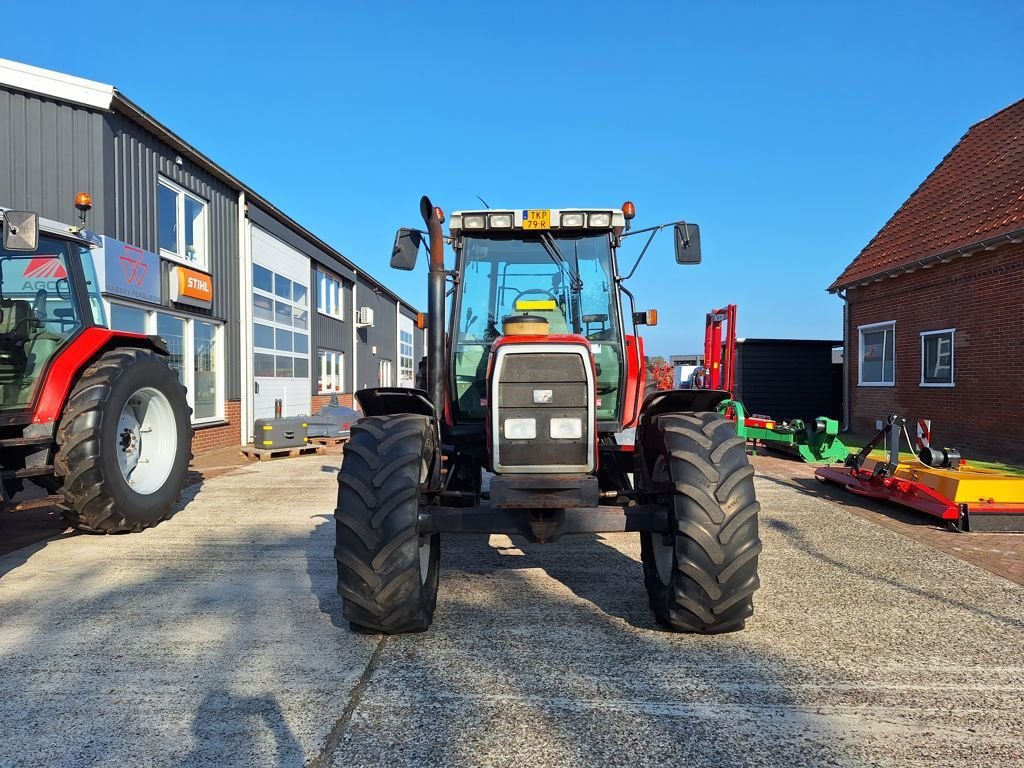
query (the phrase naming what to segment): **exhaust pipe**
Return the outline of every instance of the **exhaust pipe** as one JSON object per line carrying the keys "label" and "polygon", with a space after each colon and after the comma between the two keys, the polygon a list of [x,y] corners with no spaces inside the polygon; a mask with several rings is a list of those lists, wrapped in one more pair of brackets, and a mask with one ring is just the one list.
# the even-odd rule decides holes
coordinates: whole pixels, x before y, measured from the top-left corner
{"label": "exhaust pipe", "polygon": [[434,406],[436,415],[439,420],[443,418],[445,407],[445,384],[444,380],[445,360],[445,292],[444,239],[441,223],[428,196],[422,196],[420,205],[421,214],[429,234],[428,308],[427,361],[427,391]]}

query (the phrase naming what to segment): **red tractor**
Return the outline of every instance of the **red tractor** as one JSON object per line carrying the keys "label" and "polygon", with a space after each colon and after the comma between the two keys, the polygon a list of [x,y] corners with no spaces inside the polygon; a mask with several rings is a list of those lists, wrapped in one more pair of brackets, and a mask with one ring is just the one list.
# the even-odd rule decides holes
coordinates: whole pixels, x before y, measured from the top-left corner
{"label": "red tractor", "polygon": [[[133,532],[155,524],[169,515],[183,485],[191,455],[192,428],[185,391],[168,362],[168,347],[158,338],[108,330],[90,251],[99,241],[78,229],[43,220],[33,213],[0,209],[3,239],[0,251],[0,395],[0,512],[56,505],[70,524],[95,533]],[[16,499],[26,479],[45,490],[47,495]]]}
{"label": "red tractor", "polygon": [[[432,621],[438,589],[441,535],[460,533],[520,534],[534,541],[551,542],[568,533],[639,532],[644,578],[651,607],[659,624],[678,632],[717,633],[741,629],[752,612],[760,545],[752,470],[734,425],[714,410],[729,393],[709,390],[668,390],[644,396],[644,355],[637,325],[654,323],[655,312],[638,312],[625,285],[659,229],[673,228],[677,263],[700,263],[699,229],[681,222],[629,232],[635,208],[628,202],[622,209],[488,210],[455,212],[447,238],[442,231],[443,215],[425,196],[420,203],[426,230],[400,229],[390,261],[395,268],[412,270],[424,234],[429,248],[426,381],[423,389],[377,388],[355,394],[366,416],[354,424],[339,476],[336,557],[345,615],[354,630],[388,634],[426,630]],[[649,232],[645,245],[628,275],[621,276],[616,257],[624,238]],[[444,268],[444,243],[455,250],[454,270]]]}

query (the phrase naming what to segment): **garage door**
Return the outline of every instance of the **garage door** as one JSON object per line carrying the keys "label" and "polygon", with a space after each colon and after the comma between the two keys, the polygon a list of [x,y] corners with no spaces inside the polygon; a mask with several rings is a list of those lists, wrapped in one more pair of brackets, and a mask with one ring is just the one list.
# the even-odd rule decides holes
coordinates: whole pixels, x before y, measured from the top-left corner
{"label": "garage door", "polygon": [[254,388],[254,419],[274,417],[275,402],[280,400],[284,417],[310,413],[311,396],[309,338],[309,284],[310,268],[308,259],[299,252],[258,227],[252,226],[253,287],[252,327]]}

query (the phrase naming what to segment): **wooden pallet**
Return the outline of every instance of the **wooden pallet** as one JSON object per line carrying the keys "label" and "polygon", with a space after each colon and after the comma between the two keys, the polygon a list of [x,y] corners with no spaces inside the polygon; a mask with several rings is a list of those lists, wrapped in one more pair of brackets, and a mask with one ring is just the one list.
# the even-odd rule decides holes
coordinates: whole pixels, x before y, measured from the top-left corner
{"label": "wooden pallet", "polygon": [[325,453],[323,446],[315,445],[307,445],[298,447],[274,449],[261,449],[250,446],[243,447],[241,451],[242,455],[250,459],[266,460],[286,458],[292,458],[300,456]]}
{"label": "wooden pallet", "polygon": [[319,437],[308,438],[308,443],[319,446],[334,446],[341,445],[347,442],[349,438],[347,437]]}

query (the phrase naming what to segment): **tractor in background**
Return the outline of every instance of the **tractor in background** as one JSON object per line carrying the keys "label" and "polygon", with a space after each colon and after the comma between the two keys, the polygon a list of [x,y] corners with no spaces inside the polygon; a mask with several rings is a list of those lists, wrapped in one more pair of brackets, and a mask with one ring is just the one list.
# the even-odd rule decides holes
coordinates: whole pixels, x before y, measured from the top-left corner
{"label": "tractor in background", "polygon": [[[426,380],[424,389],[376,388],[355,393],[365,416],[354,424],[339,475],[335,555],[345,616],[355,631],[389,634],[427,630],[432,621],[438,592],[441,536],[460,533],[503,533],[548,543],[570,533],[639,532],[646,590],[657,622],[672,630],[707,634],[740,630],[752,612],[760,544],[752,470],[734,424],[715,411],[728,392],[708,390],[645,391],[645,357],[637,326],[656,322],[655,311],[637,311],[626,285],[659,230],[672,228],[678,264],[700,262],[699,228],[681,221],[630,232],[635,207],[456,211],[446,237],[443,213],[424,196],[419,207],[426,229],[399,229],[390,264],[411,270],[424,239],[429,251],[428,291]],[[626,237],[649,235],[629,273],[620,273],[617,253]],[[453,269],[445,268],[444,244],[455,252]],[[624,439],[622,431],[635,426],[635,440]]]}
{"label": "tractor in background", "polygon": [[[35,213],[0,209],[3,237],[0,256],[0,512],[56,505],[71,525],[97,534],[136,531],[160,522],[171,513],[183,485],[191,456],[192,428],[185,390],[168,363],[168,349],[160,338],[108,330],[90,251],[100,242],[80,228],[40,219]],[[26,480],[40,487],[46,494],[17,499]],[[83,192],[75,201],[83,214],[92,204]]]}

